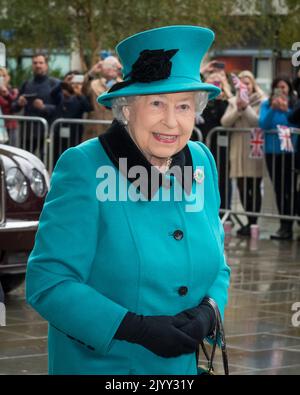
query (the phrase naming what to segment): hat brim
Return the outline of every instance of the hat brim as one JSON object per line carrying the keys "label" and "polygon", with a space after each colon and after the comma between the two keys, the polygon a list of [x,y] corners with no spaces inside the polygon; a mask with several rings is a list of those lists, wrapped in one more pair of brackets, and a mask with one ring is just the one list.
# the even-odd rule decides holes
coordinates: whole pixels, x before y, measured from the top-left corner
{"label": "hat brim", "polygon": [[209,100],[210,100],[218,96],[221,92],[220,88],[214,85],[200,82],[200,81],[189,79],[191,78],[177,77],[170,77],[166,80],[161,80],[149,83],[143,83],[137,82],[115,91],[110,93],[106,92],[100,95],[97,99],[98,103],[108,108],[112,108],[112,100],[115,98],[120,97],[161,94],[166,93],[170,93],[196,91],[205,91],[209,93]]}

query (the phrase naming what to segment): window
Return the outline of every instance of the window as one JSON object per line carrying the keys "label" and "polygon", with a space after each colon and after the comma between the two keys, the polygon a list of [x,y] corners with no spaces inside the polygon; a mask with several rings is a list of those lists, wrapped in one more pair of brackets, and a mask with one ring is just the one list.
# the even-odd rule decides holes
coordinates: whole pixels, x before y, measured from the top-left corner
{"label": "window", "polygon": [[272,68],[272,59],[264,58],[258,58],[256,59],[255,60],[256,80],[258,84],[263,90],[264,92],[269,93],[273,77]]}

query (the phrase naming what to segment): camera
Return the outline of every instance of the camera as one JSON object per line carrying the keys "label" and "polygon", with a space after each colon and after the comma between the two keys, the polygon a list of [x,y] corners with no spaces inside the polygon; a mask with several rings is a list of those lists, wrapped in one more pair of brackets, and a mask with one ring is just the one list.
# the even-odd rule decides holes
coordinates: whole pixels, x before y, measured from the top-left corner
{"label": "camera", "polygon": [[282,95],[282,90],[279,88],[275,88],[274,90],[273,97],[276,98],[281,97]]}
{"label": "camera", "polygon": [[75,74],[72,79],[71,81],[72,85],[74,83],[79,84],[83,83],[84,79],[84,75],[76,74]]}
{"label": "camera", "polygon": [[214,62],[213,64],[214,68],[221,69],[225,69],[225,63],[221,62]]}

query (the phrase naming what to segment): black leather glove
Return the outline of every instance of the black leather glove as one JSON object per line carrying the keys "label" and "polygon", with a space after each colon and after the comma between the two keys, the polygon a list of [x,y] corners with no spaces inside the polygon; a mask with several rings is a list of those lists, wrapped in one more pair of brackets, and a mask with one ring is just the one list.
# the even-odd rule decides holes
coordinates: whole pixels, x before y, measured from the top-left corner
{"label": "black leather glove", "polygon": [[183,311],[174,317],[178,318],[183,325],[179,325],[178,328],[194,339],[200,342],[212,332],[215,326],[216,322],[215,312],[211,306],[207,304],[200,304],[199,306],[189,309]]}
{"label": "black leather glove", "polygon": [[137,315],[128,311],[113,338],[139,344],[156,354],[165,358],[178,356],[195,352],[198,346],[198,343],[188,335],[177,328],[177,326],[183,326],[186,321],[186,317],[162,316],[149,316]]}

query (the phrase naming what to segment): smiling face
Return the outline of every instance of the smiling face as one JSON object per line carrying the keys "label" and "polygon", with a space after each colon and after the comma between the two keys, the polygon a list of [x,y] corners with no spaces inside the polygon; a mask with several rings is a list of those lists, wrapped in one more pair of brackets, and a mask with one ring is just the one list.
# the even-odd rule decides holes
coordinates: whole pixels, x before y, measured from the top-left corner
{"label": "smiling face", "polygon": [[128,122],[129,131],[132,138],[148,160],[153,164],[154,161],[165,160],[180,151],[187,143],[191,135],[194,126],[195,112],[195,92],[182,92],[178,93],[138,96],[130,105],[123,108],[124,115]]}

